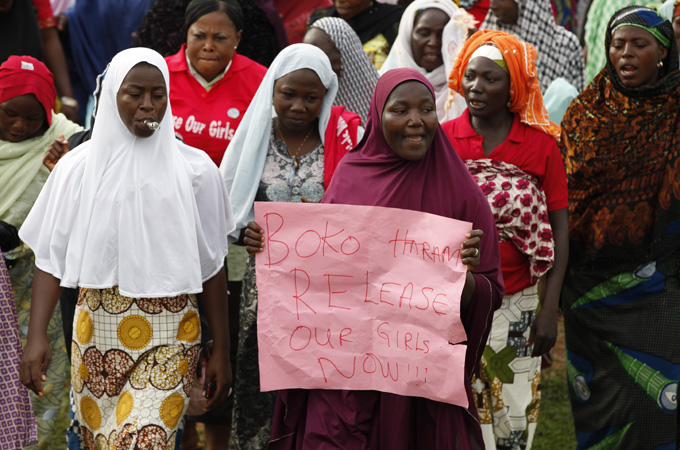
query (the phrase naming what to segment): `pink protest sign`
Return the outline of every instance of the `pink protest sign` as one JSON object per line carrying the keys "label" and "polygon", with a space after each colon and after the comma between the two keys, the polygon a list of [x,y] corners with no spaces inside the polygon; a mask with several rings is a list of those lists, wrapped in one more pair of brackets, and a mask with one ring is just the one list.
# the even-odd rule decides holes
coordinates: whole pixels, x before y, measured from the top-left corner
{"label": "pink protest sign", "polygon": [[266,391],[291,388],[324,389],[375,390],[409,396],[415,396],[468,407],[464,386],[465,332],[460,317],[460,299],[466,276],[466,267],[461,264],[460,249],[471,224],[420,212],[380,207],[320,204],[255,202],[255,220],[264,229],[265,249],[256,258],[258,297],[258,337],[261,390]]}

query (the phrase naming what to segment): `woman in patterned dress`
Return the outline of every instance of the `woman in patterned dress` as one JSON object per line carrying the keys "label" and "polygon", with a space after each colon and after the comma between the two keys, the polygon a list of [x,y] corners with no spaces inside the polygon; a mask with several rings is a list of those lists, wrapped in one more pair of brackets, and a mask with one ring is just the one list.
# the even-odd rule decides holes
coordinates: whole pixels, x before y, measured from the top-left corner
{"label": "woman in patterned dress", "polygon": [[[320,202],[341,157],[359,141],[359,116],[339,106],[332,106],[338,87],[337,78],[326,55],[317,47],[307,44],[295,44],[283,50],[270,67],[244,118],[220,167],[232,200],[237,227],[230,239],[243,244],[242,230],[248,227],[260,228],[254,222],[253,201],[300,202],[303,197],[310,202]],[[232,448],[258,450],[266,447],[269,438],[276,392],[260,392],[257,338],[257,292],[254,257],[250,256],[246,270],[241,300],[237,368],[235,379],[232,436]]]}
{"label": "woman in patterned dress", "polygon": [[677,404],[677,389],[680,376],[680,287],[678,275],[680,260],[680,78],[677,44],[671,24],[649,8],[630,6],[620,10],[611,17],[604,37],[607,63],[586,90],[573,100],[563,119],[561,146],[565,161],[569,193],[569,226],[570,258],[562,292],[562,305],[565,321],[568,381],[578,448],[655,449],[677,449],[680,426]]}
{"label": "woman in patterned dress", "polygon": [[[548,120],[536,74],[536,49],[509,34],[497,31],[477,32],[465,45],[451,74],[451,87],[465,97],[468,108],[460,118],[443,124],[444,130],[487,198],[495,219],[500,242],[502,268],[506,291],[501,308],[495,313],[490,336],[483,354],[480,371],[474,375],[473,386],[477,393],[478,408],[487,449],[529,449],[531,445],[539,414],[541,355],[549,351],[556,341],[559,297],[568,257],[567,212],[567,193],[565,171],[555,137],[560,129]],[[546,280],[541,285],[540,312],[536,313],[539,302],[539,279]]]}
{"label": "woman in patterned dress", "polygon": [[[8,266],[12,292],[8,293],[16,303],[16,313],[21,339],[25,341],[31,307],[30,294],[35,266],[33,252],[18,238],[18,232],[45,183],[49,172],[42,163],[45,152],[52,142],[60,135],[69,136],[82,128],[67,119],[64,115],[54,113],[56,93],[52,74],[43,63],[30,56],[11,56],[0,68],[0,246]],[[46,375],[45,395],[40,398],[31,394],[33,411],[38,428],[38,440],[35,447],[53,448],[57,437],[63,436],[64,430],[58,428],[58,418],[66,409],[64,403],[68,389],[67,358],[63,334],[60,326],[61,318],[60,311],[56,311],[49,322],[50,343],[54,359],[53,363]]]}
{"label": "woman in patterned dress", "polygon": [[[39,396],[46,394],[42,383],[51,358],[46,332],[48,320],[58,300],[61,286],[82,288],[75,314],[71,380],[85,448],[148,449],[173,448],[180,419],[186,407],[199,352],[200,330],[198,302],[206,313],[216,347],[206,369],[206,380],[215,382],[214,394],[206,409],[224,400],[231,384],[224,262],[227,251],[227,235],[233,228],[230,205],[219,172],[204,152],[187,146],[175,140],[168,97],[168,69],[162,57],[152,50],[139,48],[122,51],[112,61],[105,80],[91,140],[66,154],[56,165],[19,234],[37,256],[32,298],[33,305],[21,372],[21,381]],[[147,120],[161,124],[157,132],[146,124]]]}

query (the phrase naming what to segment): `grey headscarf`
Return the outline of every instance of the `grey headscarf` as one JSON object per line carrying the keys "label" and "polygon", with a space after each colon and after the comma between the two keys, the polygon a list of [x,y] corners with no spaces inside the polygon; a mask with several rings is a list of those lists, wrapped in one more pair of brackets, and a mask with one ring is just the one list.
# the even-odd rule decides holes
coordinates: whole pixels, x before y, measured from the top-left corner
{"label": "grey headscarf", "polygon": [[371,98],[379,76],[377,72],[363,50],[360,39],[351,27],[343,19],[332,17],[326,17],[315,21],[310,28],[315,27],[324,31],[334,43],[341,55],[341,72],[339,78],[339,86],[334,105],[343,105],[349,110],[358,114],[361,118],[364,125],[366,124]]}

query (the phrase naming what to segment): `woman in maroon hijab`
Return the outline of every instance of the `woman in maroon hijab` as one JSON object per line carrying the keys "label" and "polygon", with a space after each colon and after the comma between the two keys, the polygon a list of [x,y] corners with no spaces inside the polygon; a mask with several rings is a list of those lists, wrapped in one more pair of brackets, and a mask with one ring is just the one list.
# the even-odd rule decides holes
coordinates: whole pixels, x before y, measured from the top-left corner
{"label": "woman in maroon hijab", "polygon": [[323,201],[329,203],[384,206],[420,211],[471,222],[474,230],[483,230],[481,245],[475,236],[482,234],[473,231],[466,242],[463,263],[478,267],[468,273],[461,301],[461,317],[468,337],[465,367],[466,373],[465,387],[469,401],[468,409],[427,399],[372,391],[300,390],[281,391],[277,400],[269,449],[403,449],[484,449],[470,378],[484,348],[494,311],[500,305],[504,292],[495,224],[488,203],[438,124],[432,86],[421,74],[411,69],[395,69],[385,73],[378,82],[372,100],[364,138],[340,163]]}

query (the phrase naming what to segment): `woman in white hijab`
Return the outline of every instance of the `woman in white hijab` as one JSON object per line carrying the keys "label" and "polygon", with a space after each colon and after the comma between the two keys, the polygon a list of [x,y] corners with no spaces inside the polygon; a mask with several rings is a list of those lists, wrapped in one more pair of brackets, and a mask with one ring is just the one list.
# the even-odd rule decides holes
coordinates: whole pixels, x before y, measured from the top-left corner
{"label": "woman in white hijab", "polygon": [[[351,120],[346,111],[338,116],[335,111],[344,110],[342,106],[332,106],[338,90],[338,80],[325,53],[317,47],[309,44],[294,44],[281,51],[268,70],[244,117],[220,166],[234,209],[236,229],[229,238],[242,244],[246,228],[255,232],[261,228],[254,222],[254,201],[299,202],[303,198],[311,202],[320,202],[341,157],[359,141],[361,132],[358,114],[349,113],[358,120]],[[253,449],[266,448],[269,438],[276,392],[260,392],[256,321],[257,317],[258,295],[255,274],[255,257],[250,255],[245,273],[240,306],[239,336],[235,382],[232,433],[233,448]]]}
{"label": "woman in white hijab", "polygon": [[393,68],[412,68],[425,75],[436,91],[437,114],[440,123],[459,117],[466,108],[465,98],[447,88],[448,76],[462,47],[468,36],[469,30],[474,28],[474,18],[465,10],[456,6],[452,0],[415,0],[406,9],[401,19],[398,35],[386,60],[380,70],[380,75]]}
{"label": "woman in white hijab", "polygon": [[188,403],[188,396],[198,357],[200,340],[199,301],[207,316],[216,348],[206,368],[206,380],[215,382],[212,399],[205,405],[208,409],[226,399],[231,383],[226,301],[226,280],[222,263],[227,252],[227,235],[234,227],[229,200],[218,171],[204,152],[182,144],[174,138],[171,109],[168,100],[168,70],[164,59],[153,50],[138,48],[123,51],[113,58],[105,79],[91,140],[65,155],[57,164],[19,233],[35,253],[36,263],[29,333],[22,363],[22,382],[40,396],[45,392],[41,382],[50,360],[46,331],[47,320],[55,306],[62,287],[81,287],[80,297],[75,316],[72,349],[72,385],[84,448],[173,448],[179,422]]}

